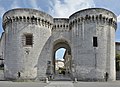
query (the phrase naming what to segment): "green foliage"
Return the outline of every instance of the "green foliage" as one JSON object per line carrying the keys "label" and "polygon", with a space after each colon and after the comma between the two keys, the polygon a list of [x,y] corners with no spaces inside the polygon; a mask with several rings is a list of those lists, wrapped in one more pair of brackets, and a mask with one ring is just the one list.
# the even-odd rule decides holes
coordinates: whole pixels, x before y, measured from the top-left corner
{"label": "green foliage", "polygon": [[116,54],[116,62],[119,62],[120,60],[120,54]]}
{"label": "green foliage", "polygon": [[65,68],[63,68],[59,67],[59,74],[64,74],[65,72]]}

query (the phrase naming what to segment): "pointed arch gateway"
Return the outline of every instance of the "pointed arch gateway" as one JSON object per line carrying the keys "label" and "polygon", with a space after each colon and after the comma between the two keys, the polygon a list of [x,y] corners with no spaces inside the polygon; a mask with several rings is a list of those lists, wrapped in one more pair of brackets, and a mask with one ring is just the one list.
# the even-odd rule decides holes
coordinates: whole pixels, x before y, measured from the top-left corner
{"label": "pointed arch gateway", "polygon": [[[53,71],[54,75],[54,79],[58,80],[62,80],[60,79],[64,80],[62,79],[70,80],[71,76],[70,78],[71,74],[70,76],[71,72],[71,66],[72,58],[71,51],[71,47],[69,43],[67,43],[69,42],[63,39],[59,39],[59,40],[54,41],[53,45],[52,58]],[[61,48],[64,48],[65,50],[64,57],[63,55],[64,62],[63,60],[64,66],[62,71],[65,73],[60,72],[59,73],[57,69],[56,71],[56,65],[59,61],[58,62],[55,58],[55,55],[57,50]],[[58,77],[61,76],[60,78]]]}

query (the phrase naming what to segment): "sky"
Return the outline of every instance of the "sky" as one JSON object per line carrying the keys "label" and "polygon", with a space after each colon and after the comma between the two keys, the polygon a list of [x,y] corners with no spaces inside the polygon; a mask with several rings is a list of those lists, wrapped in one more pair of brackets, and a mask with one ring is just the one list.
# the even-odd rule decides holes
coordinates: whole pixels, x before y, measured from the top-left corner
{"label": "sky", "polygon": [[[117,17],[118,21],[117,19],[118,24],[116,32],[116,36],[115,40],[118,42],[120,42],[120,0],[0,0],[0,36],[3,31],[2,26],[2,17],[5,12],[11,9],[18,8],[31,8],[46,12],[47,13],[53,16],[54,17],[60,17],[64,18],[67,17],[67,18],[72,14],[77,11],[88,8],[96,8],[94,7],[100,8],[104,8],[109,10],[115,13]],[[63,55],[64,54],[60,55],[59,54],[58,58],[62,57]],[[60,50],[63,52],[66,50],[64,49]]]}
{"label": "sky", "polygon": [[66,50],[65,48],[61,48],[57,50],[55,54],[55,59],[58,60],[64,60],[63,57]]}

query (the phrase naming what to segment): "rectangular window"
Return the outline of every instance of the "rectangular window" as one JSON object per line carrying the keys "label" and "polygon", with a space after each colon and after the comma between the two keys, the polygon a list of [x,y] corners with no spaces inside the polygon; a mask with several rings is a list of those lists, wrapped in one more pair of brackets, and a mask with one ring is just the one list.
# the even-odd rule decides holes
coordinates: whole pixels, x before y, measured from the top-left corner
{"label": "rectangular window", "polygon": [[98,44],[97,37],[93,37],[93,47],[98,47]]}
{"label": "rectangular window", "polygon": [[25,45],[31,45],[32,47],[33,43],[33,35],[31,34],[25,34]]}

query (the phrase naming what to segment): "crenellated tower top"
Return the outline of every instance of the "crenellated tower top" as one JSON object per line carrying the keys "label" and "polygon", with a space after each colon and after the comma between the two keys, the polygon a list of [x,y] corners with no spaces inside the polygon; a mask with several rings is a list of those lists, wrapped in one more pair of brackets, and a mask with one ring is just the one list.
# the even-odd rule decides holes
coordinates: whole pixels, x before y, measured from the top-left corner
{"label": "crenellated tower top", "polygon": [[52,30],[55,31],[68,31],[69,29],[69,19],[67,18],[54,18],[54,25]]}
{"label": "crenellated tower top", "polygon": [[6,12],[3,16],[3,23],[2,23],[4,30],[6,25],[6,24],[14,22],[23,22],[32,24],[36,24],[37,26],[37,24],[41,26],[48,27],[48,28],[52,27],[53,23],[53,17],[48,14],[44,13],[44,12],[33,9],[23,8],[19,8],[17,9],[13,9]]}
{"label": "crenellated tower top", "polygon": [[70,25],[74,25],[76,23],[83,23],[81,22],[87,23],[91,23],[95,22],[98,23],[102,23],[107,24],[114,27],[116,30],[117,26],[117,19],[116,15],[112,12],[108,10],[101,8],[90,8],[82,10],[81,10],[73,14],[69,17],[70,23]]}

